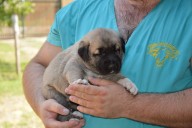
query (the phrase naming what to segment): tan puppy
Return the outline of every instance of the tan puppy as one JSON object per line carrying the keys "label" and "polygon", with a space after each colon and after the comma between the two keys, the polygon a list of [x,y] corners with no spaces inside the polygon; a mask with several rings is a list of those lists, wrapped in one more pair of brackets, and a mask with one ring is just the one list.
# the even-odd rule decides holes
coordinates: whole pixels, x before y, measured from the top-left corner
{"label": "tan puppy", "polygon": [[125,48],[124,42],[120,36],[115,32],[109,29],[96,29],[87,34],[85,37],[75,44],[57,55],[51,62],[44,73],[42,90],[43,94],[46,99],[54,99],[64,106],[70,110],[70,115],[66,116],[59,115],[57,119],[61,121],[65,121],[74,118],[78,119],[82,118],[82,114],[76,111],[77,105],[73,103],[68,100],[68,96],[64,91],[70,84],[74,83],[89,84],[87,80],[86,80],[88,76],[101,78],[106,79],[117,82],[123,86],[133,94],[135,95],[137,93],[137,89],[135,85],[128,79],[119,74],[121,68],[122,60]]}

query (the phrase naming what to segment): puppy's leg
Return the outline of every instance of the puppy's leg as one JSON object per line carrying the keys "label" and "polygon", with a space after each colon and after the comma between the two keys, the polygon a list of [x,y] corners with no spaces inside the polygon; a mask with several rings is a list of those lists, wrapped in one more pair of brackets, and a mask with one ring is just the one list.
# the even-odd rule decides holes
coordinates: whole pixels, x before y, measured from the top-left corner
{"label": "puppy's leg", "polygon": [[120,79],[117,83],[121,84],[121,85],[127,89],[129,91],[130,91],[131,94],[136,95],[138,91],[138,89],[134,83],[130,80],[127,78],[123,78],[125,79]]}
{"label": "puppy's leg", "polygon": [[[75,117],[70,119],[71,121],[71,119],[74,120],[78,120],[83,118],[83,114],[82,113],[78,111],[75,111],[71,114]],[[77,84],[90,85],[88,81],[89,80],[83,79],[78,79],[73,82],[71,83],[73,84]]]}
{"label": "puppy's leg", "polygon": [[[73,118],[70,119],[78,120],[83,118],[83,114],[82,113],[78,111],[75,111],[71,114],[75,117]],[[74,84],[78,84],[89,85],[89,84],[88,80],[84,79],[78,79],[73,82],[71,83]]]}
{"label": "puppy's leg", "polygon": [[72,102],[70,102],[69,97],[70,96],[65,93],[65,88],[68,87],[69,83],[64,78],[63,80],[63,76],[59,76],[53,83],[45,86],[44,89],[46,91],[45,94],[48,99],[54,99],[59,103],[65,107],[69,110],[69,114],[67,115],[62,115],[58,114],[57,119],[59,121],[68,121],[73,118],[78,119],[76,120],[82,119],[82,116],[78,116],[76,113],[74,116],[73,112],[76,111],[77,111],[77,104],[76,104]]}
{"label": "puppy's leg", "polygon": [[88,81],[89,80],[83,79],[85,75],[83,70],[82,69],[79,65],[75,65],[75,64],[72,66],[68,67],[68,68],[67,72],[64,73],[68,82],[70,83],[68,84],[81,84],[88,85],[89,84]]}
{"label": "puppy's leg", "polygon": [[63,73],[63,75],[67,80],[69,84],[71,84],[78,80],[78,82],[82,82],[81,83],[85,82],[86,84],[86,81],[81,81],[81,78],[82,80],[84,76],[84,72],[80,66],[81,65],[79,65],[74,62],[70,65],[66,65],[66,69]]}
{"label": "puppy's leg", "polygon": [[[81,79],[84,77],[84,73],[79,65],[75,65],[74,63],[74,65],[67,68],[68,70],[64,73],[67,80],[70,86],[70,84],[82,84],[87,85],[88,83],[88,81],[84,79]],[[81,112],[77,111],[77,104],[73,103],[69,101],[71,105],[70,108],[71,108],[70,113],[70,119],[68,120],[75,119],[73,120],[78,120],[83,118],[83,114]],[[64,116],[63,118],[65,118]]]}
{"label": "puppy's leg", "polygon": [[55,99],[58,103],[62,105],[68,109],[69,109],[69,114],[64,116],[65,115],[62,115],[58,114],[57,119],[59,121],[67,121],[71,119],[72,118],[76,118],[76,116],[74,116],[71,107],[72,109],[71,105],[72,106],[71,102],[69,100],[67,95],[64,95],[56,90],[53,86],[49,85],[45,86],[43,93],[47,100],[48,99]]}

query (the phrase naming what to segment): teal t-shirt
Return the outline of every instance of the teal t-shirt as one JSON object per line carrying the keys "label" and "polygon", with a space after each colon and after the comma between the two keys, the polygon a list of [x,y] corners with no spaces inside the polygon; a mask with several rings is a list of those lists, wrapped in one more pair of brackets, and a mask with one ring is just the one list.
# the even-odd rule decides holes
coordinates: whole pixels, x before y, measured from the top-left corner
{"label": "teal t-shirt", "polygon": [[[192,0],[162,0],[139,24],[130,37],[126,45],[126,51],[121,72],[125,76],[130,78],[137,86],[140,92],[149,93],[166,93],[175,92],[186,89],[192,88],[192,70],[190,66],[190,59],[192,56]],[[64,49],[72,45],[83,37],[88,32],[96,28],[109,28],[118,31],[114,10],[114,0],[76,0],[59,11],[51,28],[47,41],[54,45],[62,47]],[[107,119],[95,117],[85,114],[86,124],[83,128],[155,128],[160,126],[151,125],[123,118],[115,119]]]}

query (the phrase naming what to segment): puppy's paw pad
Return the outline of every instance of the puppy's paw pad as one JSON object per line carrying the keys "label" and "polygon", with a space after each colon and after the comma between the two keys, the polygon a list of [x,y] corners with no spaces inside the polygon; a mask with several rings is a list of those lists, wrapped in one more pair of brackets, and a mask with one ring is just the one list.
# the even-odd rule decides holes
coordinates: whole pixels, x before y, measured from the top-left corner
{"label": "puppy's paw pad", "polygon": [[80,120],[76,118],[73,118],[69,119],[70,122],[70,120],[74,121],[80,121]]}
{"label": "puppy's paw pad", "polygon": [[74,111],[72,114],[72,115],[81,119],[82,117],[83,119],[83,114],[82,113],[78,111]]}
{"label": "puppy's paw pad", "polygon": [[81,84],[88,85],[89,84],[88,80],[84,79],[79,79],[75,81],[71,84]]}

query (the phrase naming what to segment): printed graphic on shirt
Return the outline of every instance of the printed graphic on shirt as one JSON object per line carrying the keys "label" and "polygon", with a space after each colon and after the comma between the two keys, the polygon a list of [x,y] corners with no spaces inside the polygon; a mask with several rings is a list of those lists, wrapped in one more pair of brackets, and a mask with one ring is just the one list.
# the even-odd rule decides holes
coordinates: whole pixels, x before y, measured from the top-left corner
{"label": "printed graphic on shirt", "polygon": [[154,56],[155,62],[157,67],[162,67],[166,61],[172,60],[172,59],[176,60],[179,54],[179,52],[176,47],[171,44],[167,43],[161,42],[159,43],[154,43],[149,45],[148,48],[148,52],[153,58]]}

